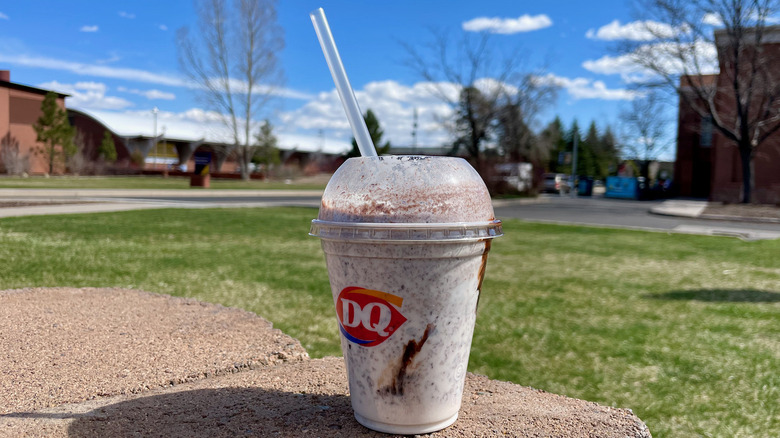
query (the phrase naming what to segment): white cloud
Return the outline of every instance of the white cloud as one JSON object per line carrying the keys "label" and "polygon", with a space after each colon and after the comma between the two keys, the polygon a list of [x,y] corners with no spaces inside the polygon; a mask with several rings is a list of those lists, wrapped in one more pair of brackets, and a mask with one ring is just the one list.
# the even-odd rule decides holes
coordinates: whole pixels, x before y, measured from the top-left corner
{"label": "white cloud", "polygon": [[9,16],[1,12],[0,13],[0,19],[10,20]]}
{"label": "white cloud", "polygon": [[24,66],[67,71],[80,75],[120,79],[164,85],[185,87],[188,84],[183,80],[177,77],[130,68],[123,68],[100,65],[95,65],[44,57],[21,55],[8,55],[4,53],[0,53],[0,62],[5,62],[11,64]]}
{"label": "white cloud", "polygon": [[129,19],[133,19],[137,16],[135,14],[126,12],[127,11],[121,11],[118,13],[120,17],[121,17]]}
{"label": "white cloud", "polygon": [[[177,76],[173,76],[131,68],[125,68],[102,65],[95,65],[44,57],[24,55],[8,55],[0,50],[0,62],[23,66],[66,71],[79,75],[127,80],[132,81],[150,83],[160,85],[191,88],[198,88],[196,85]],[[269,92],[278,97],[303,100],[307,100],[313,97],[311,94],[285,88],[270,88],[258,85],[257,89],[261,92]],[[240,89],[243,83],[234,79],[233,83]]]}
{"label": "white cloud", "polygon": [[101,59],[94,61],[99,64],[104,64],[116,62],[122,59],[121,58],[116,52],[111,52],[109,58]]}
{"label": "white cloud", "polygon": [[82,32],[97,32],[99,29],[98,25],[85,25],[80,28],[81,33]]}
{"label": "white cloud", "polygon": [[632,100],[640,95],[638,92],[622,88],[613,89],[609,89],[603,81],[594,80],[580,77],[573,79],[550,74],[536,78],[542,82],[557,86],[565,89],[570,96],[577,100],[584,99],[617,100]]}
{"label": "white cloud", "polygon": [[619,20],[615,20],[610,23],[601,27],[597,30],[589,29],[586,33],[586,37],[590,39],[606,40],[610,41],[617,40],[650,41],[659,38],[667,38],[673,36],[679,32],[670,25],[653,21],[636,21],[624,24],[621,24]]}
{"label": "white cloud", "polygon": [[97,82],[78,82],[74,84],[67,84],[54,81],[43,83],[39,87],[56,91],[71,95],[66,100],[66,105],[69,107],[93,109],[110,109],[114,110],[127,108],[133,106],[132,103],[122,98],[106,95],[107,87],[105,84]]}
{"label": "white cloud", "polygon": [[[724,24],[721,15],[716,13],[707,13],[702,17],[701,22],[704,24],[716,27],[722,27]],[[763,18],[766,24],[775,24],[780,23],[780,17],[774,16],[767,16]],[[755,23],[759,18],[759,16],[754,9],[749,17],[751,22]]]}
{"label": "white cloud", "polygon": [[[615,74],[621,75],[622,79],[627,82],[642,82],[656,76],[655,72],[641,66],[636,60],[651,57],[657,60],[660,67],[673,74],[680,74],[686,72],[686,67],[674,54],[679,51],[675,43],[666,42],[643,45],[634,53],[615,56],[606,55],[596,60],[587,60],[581,65],[586,69],[594,73],[610,75]],[[701,42],[692,50],[685,51],[687,54],[695,54],[698,67],[693,67],[694,61],[691,55],[689,55],[689,63],[687,71],[704,74],[718,73],[717,51],[713,43]]]}
{"label": "white cloud", "polygon": [[168,29],[169,28],[165,25],[164,24],[160,24],[158,27],[159,30],[163,31],[167,31]]}
{"label": "white cloud", "polygon": [[154,89],[143,92],[143,96],[144,96],[148,99],[152,100],[156,99],[163,100],[175,100],[176,97],[175,94]]}
{"label": "white cloud", "polygon": [[713,26],[722,26],[723,24],[722,20],[718,14],[712,13],[706,13],[702,18],[702,23]]}
{"label": "white cloud", "polygon": [[462,23],[463,30],[474,32],[487,31],[491,33],[504,34],[511,34],[532,31],[548,27],[552,25],[552,21],[548,16],[543,14],[532,16],[526,14],[516,18],[484,17],[478,17]]}
{"label": "white cloud", "polygon": [[[433,94],[437,87],[448,95],[453,93],[457,96],[458,89],[454,84],[422,82],[409,86],[390,80],[369,83],[361,90],[356,90],[356,96],[364,113],[369,108],[375,113],[385,133],[383,141],[389,140],[394,146],[408,146],[412,145],[413,114],[416,107],[418,114],[417,143],[420,146],[441,146],[451,139],[438,120],[446,119],[452,116],[452,109]],[[298,109],[282,114],[281,119],[287,129],[315,133],[321,129],[332,136],[347,142],[351,139],[352,133],[341,103],[335,90],[320,94]]]}
{"label": "white cloud", "polygon": [[160,99],[161,100],[172,100],[176,99],[175,94],[154,89],[148,90],[131,89],[126,87],[121,86],[116,89],[121,92],[125,92],[138,95],[143,96],[150,100]]}
{"label": "white cloud", "polygon": [[635,74],[645,70],[636,64],[632,55],[626,54],[627,55],[612,56],[606,55],[596,60],[585,60],[582,65],[585,69],[594,73],[607,75],[618,74]]}

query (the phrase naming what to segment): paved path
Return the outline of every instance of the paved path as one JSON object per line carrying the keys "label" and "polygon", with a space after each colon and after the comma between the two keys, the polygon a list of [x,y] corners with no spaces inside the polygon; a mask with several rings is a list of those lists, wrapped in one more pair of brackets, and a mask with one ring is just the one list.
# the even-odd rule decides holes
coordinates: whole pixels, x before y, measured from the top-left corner
{"label": "paved path", "polygon": [[[353,419],[342,357],[310,360],[298,341],[272,328],[271,323],[249,312],[191,300],[123,289],[82,289],[62,288],[0,291],[0,421],[0,437],[224,437],[247,436],[315,437],[387,436],[364,429]],[[647,427],[628,409],[617,409],[469,374],[466,383],[460,419],[451,427],[430,437],[526,436],[650,438]]]}
{"label": "paved path", "polygon": [[87,213],[163,208],[220,208],[289,206],[318,207],[322,192],[314,190],[119,190],[97,189],[0,189],[0,201],[26,201],[51,204],[0,208],[0,217],[58,214]]}
{"label": "paved path", "polygon": [[[736,220],[719,220],[703,219],[702,214],[707,205],[705,201],[688,200],[640,201],[609,199],[598,197],[573,198],[566,196],[545,196],[535,199],[498,200],[494,202],[497,218],[515,218],[533,221],[574,224],[709,235],[732,236],[746,240],[773,239],[780,238],[780,223],[759,223]],[[212,208],[288,206],[319,207],[321,191],[265,190],[115,190],[93,189],[0,189],[0,203],[4,200],[24,200],[55,203],[51,205],[0,208],[0,217],[31,215],[102,212],[158,208]],[[55,202],[71,202],[59,206]]]}
{"label": "paved path", "polygon": [[499,201],[495,203],[497,217],[503,218],[508,217],[540,222],[586,225],[694,234],[733,236],[746,240],[771,239],[780,238],[780,224],[748,222],[741,220],[714,220],[702,218],[702,213],[707,205],[706,201],[689,200],[639,201],[593,197],[577,198],[554,196],[543,196],[535,203],[516,203]]}

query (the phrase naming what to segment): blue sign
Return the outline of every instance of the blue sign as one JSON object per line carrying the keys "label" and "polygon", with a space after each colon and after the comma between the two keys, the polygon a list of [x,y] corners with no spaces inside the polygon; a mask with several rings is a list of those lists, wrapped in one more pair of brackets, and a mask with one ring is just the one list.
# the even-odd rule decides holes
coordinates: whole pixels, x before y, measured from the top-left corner
{"label": "blue sign", "polygon": [[212,156],[211,152],[195,152],[194,155],[194,161],[196,165],[199,165],[204,166],[210,164],[212,157]]}
{"label": "blue sign", "polygon": [[208,151],[201,151],[199,152],[195,152],[193,158],[194,156],[195,168],[194,173],[198,175],[204,175],[209,174],[209,165],[212,160],[212,152]]}
{"label": "blue sign", "polygon": [[637,178],[631,177],[608,176],[606,180],[606,191],[604,197],[630,199],[638,199],[638,189]]}

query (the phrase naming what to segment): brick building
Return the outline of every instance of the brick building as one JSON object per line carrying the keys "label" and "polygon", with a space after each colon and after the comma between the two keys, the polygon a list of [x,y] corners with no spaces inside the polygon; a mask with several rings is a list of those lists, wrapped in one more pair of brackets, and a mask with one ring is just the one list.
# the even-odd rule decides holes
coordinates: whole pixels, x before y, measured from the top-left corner
{"label": "brick building", "polygon": [[[4,170],[15,163],[2,163],[4,156],[6,161],[17,160],[27,160],[25,171],[33,173],[44,173],[48,171],[48,163],[45,157],[35,154],[34,150],[37,145],[37,135],[33,126],[41,114],[41,105],[45,96],[50,91],[43,89],[10,82],[10,70],[0,70],[0,137],[3,143],[0,147],[6,150],[0,157],[0,169]],[[7,154],[7,148],[18,145],[18,158],[10,158]],[[58,93],[57,104],[64,109],[66,94]]]}
{"label": "brick building", "polygon": [[[701,197],[720,202],[736,203],[742,200],[743,179],[740,152],[736,143],[728,139],[713,126],[712,119],[699,116],[681,95],[679,103],[677,154],[675,166],[675,184],[681,196]],[[753,160],[753,176],[755,184],[751,200],[758,203],[780,204],[780,131],[777,131],[760,145]],[[714,100],[717,113],[732,126],[735,120],[733,85],[726,64],[730,59],[723,53],[725,34],[722,30],[715,33],[720,73],[695,77],[681,77],[680,93],[693,93],[694,87],[716,87]],[[761,48],[763,59],[771,60],[772,70],[780,71],[780,26],[767,26]],[[780,90],[780,77],[774,79]]]}
{"label": "brick building", "polygon": [[[142,170],[150,171],[177,170],[192,172],[195,168],[195,156],[204,154],[213,158],[209,168],[212,173],[217,172],[224,177],[238,177],[239,167],[231,151],[230,138],[218,132],[214,133],[205,127],[200,129],[189,124],[181,125],[168,121],[167,134],[164,126],[158,131],[156,117],[153,126],[151,112],[144,118],[127,119],[125,114],[105,112],[99,117],[86,111],[65,108],[67,94],[57,93],[57,105],[66,110],[69,123],[76,129],[78,142],[84,162],[77,167],[70,161],[67,170],[62,163],[55,165],[54,173],[136,173]],[[43,174],[48,172],[49,166],[47,158],[34,152],[38,146],[37,135],[33,127],[41,113],[41,105],[48,90],[11,82],[9,70],[0,70],[0,173],[16,173]],[[298,169],[304,172],[332,171],[343,161],[339,154],[325,153],[296,145],[279,148],[282,162],[285,167]],[[117,162],[109,164],[99,162],[99,148],[106,131],[112,136],[117,154]]]}

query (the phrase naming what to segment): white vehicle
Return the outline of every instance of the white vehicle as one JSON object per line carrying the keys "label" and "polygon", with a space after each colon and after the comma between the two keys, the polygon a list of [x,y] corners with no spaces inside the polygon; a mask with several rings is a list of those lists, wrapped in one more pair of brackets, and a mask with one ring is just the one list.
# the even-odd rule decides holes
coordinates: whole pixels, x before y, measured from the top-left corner
{"label": "white vehicle", "polygon": [[560,173],[546,173],[543,177],[543,184],[542,189],[544,192],[562,194],[569,193],[571,190],[571,184],[568,175]]}
{"label": "white vehicle", "polygon": [[532,185],[532,175],[533,165],[530,163],[503,163],[495,166],[497,180],[520,192],[525,192],[531,189]]}

